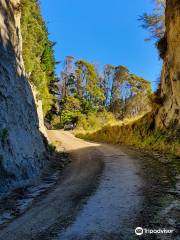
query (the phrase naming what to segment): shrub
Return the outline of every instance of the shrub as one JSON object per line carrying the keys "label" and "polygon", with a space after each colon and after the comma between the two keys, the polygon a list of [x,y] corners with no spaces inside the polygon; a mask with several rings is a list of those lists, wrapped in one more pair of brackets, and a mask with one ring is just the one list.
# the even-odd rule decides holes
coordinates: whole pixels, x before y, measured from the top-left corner
{"label": "shrub", "polygon": [[112,123],[116,121],[115,118],[112,113],[108,112],[104,110],[105,111],[99,112],[90,112],[86,115],[82,114],[79,114],[78,117],[77,129],[78,131],[83,130],[94,131],[99,129],[104,126]]}
{"label": "shrub", "polygon": [[160,58],[164,59],[165,56],[167,51],[167,37],[165,36],[159,40],[158,41],[156,44],[159,51],[159,54]]}
{"label": "shrub", "polygon": [[103,142],[114,144],[123,144],[135,146],[140,148],[144,148],[149,150],[153,150],[175,155],[180,157],[180,139],[178,135],[178,131],[177,131],[172,128],[167,131],[158,129],[155,128],[155,119],[153,113],[148,113],[143,117],[138,120],[134,121],[121,122],[117,125],[107,125],[96,131],[92,132],[87,132],[83,133],[79,132],[75,136],[88,140]]}

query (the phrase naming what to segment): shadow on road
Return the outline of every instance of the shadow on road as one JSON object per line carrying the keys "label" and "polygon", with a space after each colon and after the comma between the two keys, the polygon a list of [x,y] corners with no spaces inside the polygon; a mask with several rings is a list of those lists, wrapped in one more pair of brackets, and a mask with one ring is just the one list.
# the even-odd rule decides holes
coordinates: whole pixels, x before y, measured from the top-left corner
{"label": "shadow on road", "polygon": [[[83,239],[101,240],[106,239],[121,239],[126,240],[136,239],[134,229],[138,226],[145,228],[172,228],[176,229],[177,225],[177,214],[173,206],[167,218],[168,207],[178,199],[175,193],[175,175],[173,166],[168,164],[163,164],[152,158],[140,153],[132,151],[116,146],[86,142],[76,138],[69,133],[54,131],[52,138],[60,142],[67,150],[71,159],[71,163],[64,169],[54,188],[45,195],[24,214],[9,224],[0,233],[0,239],[13,240],[20,239],[27,240],[32,239],[37,240],[41,239],[45,240],[60,239],[62,240]],[[156,234],[152,236],[147,235],[145,239],[158,239]],[[175,234],[168,237],[161,239],[176,239],[177,230]]]}

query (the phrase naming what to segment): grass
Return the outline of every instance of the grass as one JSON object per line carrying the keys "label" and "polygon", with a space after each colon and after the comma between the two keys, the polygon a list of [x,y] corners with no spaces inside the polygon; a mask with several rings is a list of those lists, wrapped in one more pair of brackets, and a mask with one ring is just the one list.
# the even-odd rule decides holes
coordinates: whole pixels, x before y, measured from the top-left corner
{"label": "grass", "polygon": [[126,119],[122,121],[110,123],[107,125],[97,130],[83,131],[76,131],[75,134],[77,137],[82,138],[88,140],[101,142],[105,143],[129,145],[148,150],[158,151],[158,152],[166,154],[170,154],[174,156],[180,157],[180,143],[179,132],[177,129],[173,129],[173,126],[169,129],[163,130],[155,128],[155,118],[151,112],[143,116],[140,116],[133,119]]}
{"label": "grass", "polygon": [[75,135],[84,134],[92,134],[102,129],[103,128],[117,126],[121,126],[129,124],[134,122],[140,119],[143,115],[132,118],[127,118],[122,121],[120,120],[116,120],[112,113],[108,113],[106,112],[105,116],[101,112],[99,115],[99,113],[95,115],[93,114],[89,116],[89,115],[85,118],[79,120],[77,127],[74,131]]}

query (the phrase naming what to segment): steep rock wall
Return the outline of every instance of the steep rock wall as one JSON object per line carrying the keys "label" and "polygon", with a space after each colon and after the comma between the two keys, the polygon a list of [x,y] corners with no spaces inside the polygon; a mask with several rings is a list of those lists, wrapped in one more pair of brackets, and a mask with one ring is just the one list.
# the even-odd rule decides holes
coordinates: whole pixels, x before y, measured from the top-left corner
{"label": "steep rock wall", "polygon": [[44,138],[45,136],[47,140],[49,140],[48,137],[46,129],[44,123],[43,105],[42,101],[39,96],[39,94],[36,87],[32,85],[31,86],[31,87],[33,95],[35,101],[36,107],[38,118],[39,128],[40,132],[44,135]]}
{"label": "steep rock wall", "polygon": [[22,45],[20,29],[20,0],[0,0],[0,192],[6,191],[6,189],[18,185],[39,174],[41,169],[44,165],[45,149],[39,128],[38,118],[35,104],[31,88],[26,78],[22,56]]}
{"label": "steep rock wall", "polygon": [[159,110],[156,120],[157,126],[161,128],[165,128],[171,125],[178,128],[180,127],[180,0],[167,0],[166,15],[166,31],[167,47],[165,56],[164,60],[164,64],[162,72],[160,89],[161,93],[162,105]]}

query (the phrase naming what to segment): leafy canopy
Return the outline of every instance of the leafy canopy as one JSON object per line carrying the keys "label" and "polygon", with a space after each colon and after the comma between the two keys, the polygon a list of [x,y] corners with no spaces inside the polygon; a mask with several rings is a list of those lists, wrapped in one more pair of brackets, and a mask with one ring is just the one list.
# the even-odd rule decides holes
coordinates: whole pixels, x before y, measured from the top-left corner
{"label": "leafy canopy", "polygon": [[37,0],[21,0],[21,9],[22,13],[21,22],[21,27],[23,43],[23,55],[25,66],[26,72],[28,73],[30,82],[35,85],[39,93],[39,95],[43,102],[43,109],[45,114],[50,110],[53,103],[54,98],[53,93],[56,92],[55,77],[55,64],[56,64],[54,56],[54,51],[53,49],[54,43],[49,40],[48,35],[48,31],[45,23],[41,14],[39,4]]}

